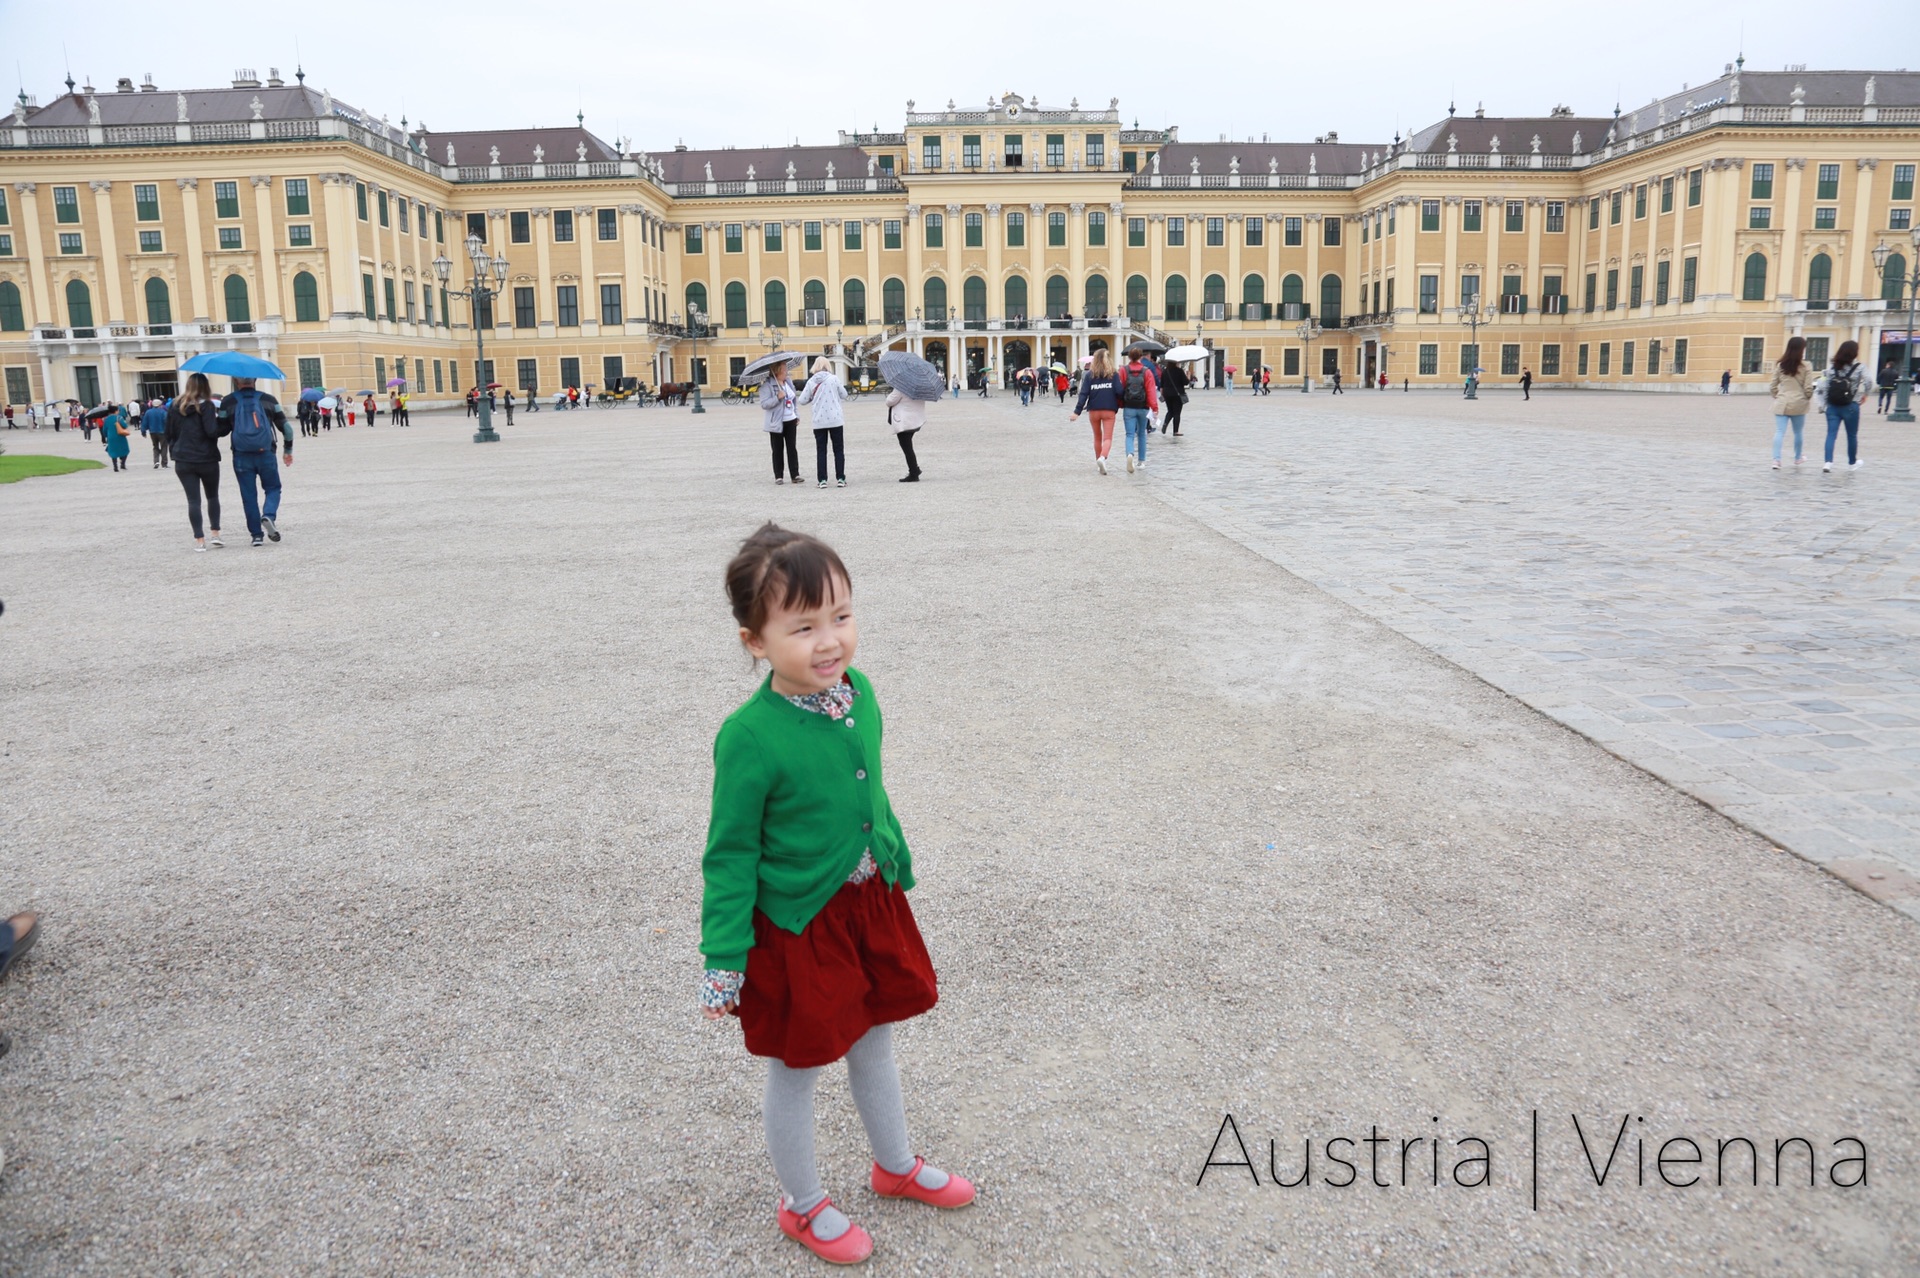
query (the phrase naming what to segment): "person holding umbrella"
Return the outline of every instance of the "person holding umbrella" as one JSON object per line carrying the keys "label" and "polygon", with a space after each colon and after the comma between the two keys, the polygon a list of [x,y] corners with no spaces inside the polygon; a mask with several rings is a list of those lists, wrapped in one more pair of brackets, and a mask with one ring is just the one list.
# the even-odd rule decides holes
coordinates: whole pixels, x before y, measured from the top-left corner
{"label": "person holding umbrella", "polygon": [[794,353],[785,351],[772,354],[747,366],[739,377],[744,385],[760,379],[759,405],[763,411],[763,430],[768,433],[775,484],[784,484],[789,473],[798,484],[797,426],[798,422],[797,396],[790,379],[789,368],[791,362],[802,357]]}
{"label": "person holding umbrella", "polygon": [[893,389],[886,399],[889,419],[910,472],[898,482],[920,482],[922,472],[917,461],[913,438],[926,423],[926,403],[937,402],[942,396],[944,381],[938,369],[921,357],[905,351],[887,351],[879,357],[882,375]]}
{"label": "person holding umbrella", "polygon": [[812,427],[816,445],[816,470],[819,489],[827,488],[827,459],[829,444],[832,449],[838,486],[846,487],[844,451],[844,415],[845,387],[835,373],[831,361],[823,355],[814,360],[809,380],[798,398],[798,403],[810,406]]}
{"label": "person holding umbrella", "polygon": [[[126,461],[130,453],[130,433],[127,427],[124,410],[119,406],[109,402],[93,412],[101,414],[100,426],[105,450],[112,461],[112,469],[123,473],[126,469]],[[89,414],[89,421],[93,420],[93,414]]]}
{"label": "person holding umbrella", "polygon": [[1191,378],[1181,361],[1183,351],[1188,349],[1199,350],[1203,348],[1176,348],[1166,353],[1161,366],[1160,397],[1165,410],[1159,430],[1164,434],[1170,429],[1175,438],[1181,435],[1182,410],[1189,399],[1188,390]]}
{"label": "person holding umbrella", "polygon": [[[284,438],[283,461],[290,467],[293,461],[293,434],[276,397],[257,390],[257,378],[284,380],[284,373],[270,361],[232,350],[193,357],[182,366],[182,371],[232,376],[235,390],[219,402],[216,415],[217,433],[231,437],[232,463],[254,547],[263,546],[263,538],[278,542],[282,537],[275,523],[280,503],[281,483],[274,455],[275,432]],[[255,489],[256,480],[265,494],[264,510]]]}
{"label": "person holding umbrella", "polygon": [[205,374],[189,374],[185,388],[174,400],[167,413],[165,429],[175,466],[175,473],[185,491],[196,551],[205,551],[209,545],[203,534],[201,495],[204,490],[212,547],[223,547],[220,528],[219,473],[221,458],[217,440],[231,428],[219,421]]}

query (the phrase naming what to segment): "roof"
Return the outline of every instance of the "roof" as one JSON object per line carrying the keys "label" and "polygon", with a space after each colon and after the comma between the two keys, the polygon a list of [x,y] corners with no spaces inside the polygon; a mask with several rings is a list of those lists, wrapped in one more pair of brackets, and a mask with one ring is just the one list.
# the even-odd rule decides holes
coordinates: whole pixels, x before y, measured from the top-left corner
{"label": "roof", "polygon": [[1336,142],[1332,143],[1170,142],[1158,148],[1159,173],[1173,175],[1194,173],[1193,160],[1199,159],[1198,172],[1204,175],[1231,174],[1233,161],[1238,159],[1240,175],[1252,175],[1273,172],[1292,174],[1309,173],[1339,175],[1360,173],[1367,165],[1366,156],[1389,153],[1388,143]]}
{"label": "roof", "polygon": [[1540,137],[1542,154],[1566,155],[1576,153],[1574,137],[1579,134],[1579,153],[1593,152],[1602,142],[1612,121],[1606,117],[1465,117],[1451,116],[1415,133],[1406,143],[1405,150],[1417,153],[1443,153],[1449,150],[1449,137],[1456,139],[1452,149],[1468,154],[1489,154],[1497,137],[1502,153],[1532,152],[1532,138]]}
{"label": "roof", "polygon": [[750,167],[756,180],[783,180],[791,163],[794,178],[802,180],[826,178],[830,164],[836,177],[865,177],[869,154],[859,147],[838,145],[740,149],[674,150],[650,153],[663,167],[663,180],[679,184],[708,181],[707,165],[711,164],[711,181],[747,181]]}
{"label": "roof", "polygon": [[[584,144],[586,161],[618,161],[621,157],[616,148],[582,127],[571,127],[437,132],[421,130],[414,134],[424,146],[424,152],[431,160],[472,166],[492,163],[493,148],[498,148],[498,164],[521,165],[540,163],[573,163],[580,159],[579,148]],[[446,152],[451,144],[455,159],[448,162]]]}
{"label": "roof", "polygon": [[[173,124],[179,121],[179,100],[185,97],[188,121],[198,123],[245,121],[254,118],[251,102],[257,97],[262,105],[262,118],[272,120],[321,118],[325,99],[321,92],[298,85],[275,87],[211,89],[176,91],[127,92],[110,90],[90,95],[100,108],[101,123],[108,126]],[[90,123],[89,95],[81,91],[59,96],[42,108],[29,108],[29,122],[35,127],[85,126]]]}

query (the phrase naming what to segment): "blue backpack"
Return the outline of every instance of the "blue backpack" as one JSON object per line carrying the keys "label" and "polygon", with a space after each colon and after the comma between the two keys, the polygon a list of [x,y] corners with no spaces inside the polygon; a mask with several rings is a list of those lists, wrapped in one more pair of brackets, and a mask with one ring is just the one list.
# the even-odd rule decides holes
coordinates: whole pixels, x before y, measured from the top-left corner
{"label": "blue backpack", "polygon": [[245,452],[271,451],[274,445],[274,430],[259,396],[255,394],[237,394],[233,397],[234,409],[233,415],[232,446],[236,451]]}

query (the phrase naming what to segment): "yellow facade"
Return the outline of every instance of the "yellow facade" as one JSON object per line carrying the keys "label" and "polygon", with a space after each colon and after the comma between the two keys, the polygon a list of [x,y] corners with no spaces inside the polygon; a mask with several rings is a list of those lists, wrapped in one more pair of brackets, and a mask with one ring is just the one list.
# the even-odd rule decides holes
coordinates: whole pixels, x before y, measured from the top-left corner
{"label": "yellow facade", "polygon": [[[1183,142],[1176,131],[1123,128],[1117,107],[1045,109],[1008,94],[975,109],[909,110],[903,130],[775,151],[638,152],[575,129],[440,134],[395,127],[276,77],[216,90],[71,92],[45,108],[23,101],[0,126],[0,361],[9,400],[124,398],[162,390],[186,355],[230,346],[269,355],[301,382],[360,392],[402,376],[420,401],[452,400],[476,379],[477,337],[501,383],[605,386],[613,376],[722,386],[730,367],[780,344],[863,366],[889,345],[1004,376],[1025,362],[1069,361],[1140,335],[1215,347],[1215,374],[1267,365],[1281,382],[1339,371],[1420,385],[1456,384],[1475,359],[1494,382],[1530,369],[1539,385],[1707,390],[1726,368],[1749,387],[1788,334],[1860,342],[1872,361],[1887,330],[1905,331],[1899,301],[1870,255],[1884,241],[1909,265],[1915,164],[1920,161],[1920,74],[1730,72],[1718,80],[1625,117],[1449,118],[1402,142]],[[472,276],[463,241],[474,232],[509,263],[489,329],[476,334],[470,304],[444,293],[432,259],[452,258],[456,290]],[[713,325],[696,344],[687,317],[698,305]]]}

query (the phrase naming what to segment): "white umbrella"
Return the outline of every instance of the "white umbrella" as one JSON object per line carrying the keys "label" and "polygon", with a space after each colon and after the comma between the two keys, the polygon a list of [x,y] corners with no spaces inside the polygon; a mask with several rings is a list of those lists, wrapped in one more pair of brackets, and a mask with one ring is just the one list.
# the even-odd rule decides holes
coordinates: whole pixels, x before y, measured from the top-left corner
{"label": "white umbrella", "polygon": [[338,400],[332,396],[327,396],[317,401],[319,408],[330,411],[338,407]]}
{"label": "white umbrella", "polygon": [[746,365],[735,379],[742,386],[757,384],[764,381],[781,365],[789,363],[804,363],[806,356],[801,352],[782,350],[757,359]]}
{"label": "white umbrella", "polygon": [[1211,353],[1209,349],[1194,343],[1175,347],[1165,352],[1164,360],[1180,363],[1207,359]]}

